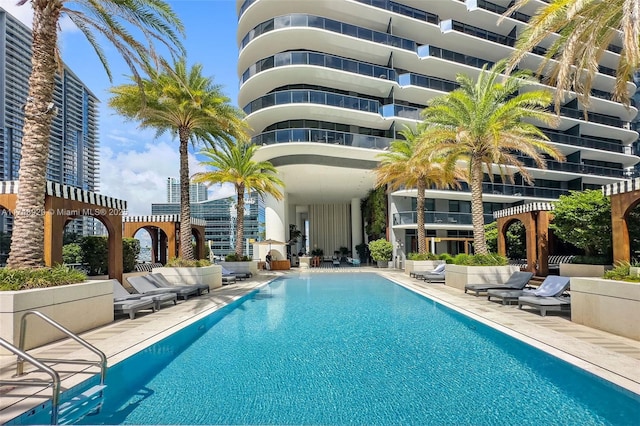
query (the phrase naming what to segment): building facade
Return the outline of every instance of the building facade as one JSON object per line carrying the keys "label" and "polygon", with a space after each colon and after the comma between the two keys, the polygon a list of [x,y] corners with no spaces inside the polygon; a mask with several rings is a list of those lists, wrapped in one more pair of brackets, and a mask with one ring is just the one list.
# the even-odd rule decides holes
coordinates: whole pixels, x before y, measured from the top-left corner
{"label": "building facade", "polygon": [[[167,177],[167,203],[180,203],[180,180],[172,177]],[[208,194],[206,185],[202,183],[195,183],[191,182],[190,185],[190,202],[195,203],[205,201],[208,199]]]}
{"label": "building facade", "polygon": [[[286,185],[284,201],[266,200],[266,237],[286,241],[289,224],[308,231],[309,248],[321,248],[330,253],[342,246],[354,248],[364,240],[360,201],[373,186],[376,157],[406,127],[415,127],[429,99],[457,89],[456,74],[461,73],[476,78],[485,64],[490,65],[512,54],[517,36],[525,29],[529,18],[546,2],[534,0],[498,24],[510,1],[458,0],[349,0],[284,2],[277,0],[237,0],[240,90],[237,103],[246,112],[254,143],[262,145],[256,156],[273,162]],[[560,125],[542,130],[566,157],[566,162],[548,161],[548,170],[536,169],[530,159],[523,158],[536,182],[528,186],[517,173],[514,183],[502,181],[499,175],[486,176],[483,191],[487,223],[493,220],[491,212],[522,203],[554,200],[570,191],[596,188],[626,178],[639,160],[630,147],[639,136],[630,123],[639,111],[610,100],[620,49],[620,41],[614,41],[602,58],[589,105],[583,105],[572,91],[563,98]],[[426,232],[436,253],[466,251],[472,232],[469,188],[465,185],[459,190],[427,190]],[[390,194],[388,237],[394,243],[396,256],[401,259],[407,252],[416,251],[416,190],[411,188]],[[536,70],[546,49],[541,45],[518,65]],[[634,93],[636,86],[630,80],[629,92]]]}
{"label": "building facade", "polygon": [[[205,219],[205,241],[211,242],[211,248],[214,254],[222,257],[235,252],[236,224],[237,213],[235,196],[228,198],[191,203],[191,217]],[[253,241],[257,241],[264,234],[265,212],[264,203],[258,196],[245,196],[244,237],[244,254],[253,257]],[[152,215],[180,214],[180,203],[158,203],[152,205]]]}
{"label": "building facade", "polygon": [[[50,141],[50,148],[47,169],[47,179],[56,182],[81,188],[90,191],[99,191],[99,156],[97,98],[79,79],[71,70],[64,66],[61,74],[56,77],[53,106],[57,112],[53,119]],[[22,134],[24,119],[23,107],[27,100],[29,86],[28,81],[31,68],[31,30],[0,7],[0,180],[18,180]],[[92,233],[92,218],[76,220],[68,231]],[[3,226],[4,232],[11,231],[11,221],[7,220]]]}

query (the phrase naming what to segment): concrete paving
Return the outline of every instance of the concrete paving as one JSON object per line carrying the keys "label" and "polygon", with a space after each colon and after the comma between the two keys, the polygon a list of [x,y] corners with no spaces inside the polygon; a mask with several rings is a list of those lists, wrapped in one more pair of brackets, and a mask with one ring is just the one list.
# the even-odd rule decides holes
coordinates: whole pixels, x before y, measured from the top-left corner
{"label": "concrete paving", "polygon": [[[640,395],[640,342],[572,323],[568,313],[550,313],[544,318],[535,311],[505,305],[467,294],[441,284],[430,284],[411,278],[402,271],[363,267],[357,268],[344,268],[295,269],[288,271],[262,271],[253,278],[214,290],[208,294],[182,302],[175,306],[168,306],[155,313],[139,313],[133,321],[123,317],[109,325],[81,334],[81,337],[107,354],[109,367],[113,365],[222,307],[279,276],[287,274],[341,272],[375,272],[422,295],[588,371]],[[50,389],[26,387],[0,386],[0,425],[30,410],[37,409],[51,397]],[[93,355],[74,341],[64,340],[28,352],[37,357],[73,359],[95,359]],[[56,367],[62,377],[62,390],[69,389],[97,372],[96,368],[83,366],[77,367],[66,364]],[[0,377],[8,378],[15,374],[15,357],[0,357]],[[44,377],[26,364],[27,378],[32,379]]]}

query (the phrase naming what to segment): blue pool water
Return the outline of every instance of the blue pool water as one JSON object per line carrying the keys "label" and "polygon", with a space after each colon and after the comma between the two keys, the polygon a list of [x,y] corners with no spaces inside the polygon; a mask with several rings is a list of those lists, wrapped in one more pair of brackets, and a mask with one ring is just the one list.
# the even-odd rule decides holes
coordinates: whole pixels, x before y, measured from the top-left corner
{"label": "blue pool water", "polygon": [[410,425],[442,424],[635,425],[640,424],[640,397],[624,390],[371,273],[331,274],[283,278],[109,369],[107,377],[107,396],[101,413],[83,419],[85,424],[323,424]]}

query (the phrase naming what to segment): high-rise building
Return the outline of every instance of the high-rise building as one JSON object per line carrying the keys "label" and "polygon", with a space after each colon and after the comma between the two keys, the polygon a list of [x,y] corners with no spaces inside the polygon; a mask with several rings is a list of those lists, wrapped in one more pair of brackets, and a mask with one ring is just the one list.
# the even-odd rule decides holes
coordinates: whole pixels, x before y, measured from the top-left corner
{"label": "high-rise building", "polygon": [[[50,148],[47,169],[47,179],[52,181],[77,187],[90,191],[97,191],[99,180],[99,154],[97,105],[98,100],[70,69],[64,66],[60,75],[56,77],[53,106],[57,112],[53,119],[50,141]],[[27,101],[28,91],[28,80],[31,69],[31,33],[30,29],[0,7],[0,180],[18,180],[24,114],[23,107]],[[75,221],[70,230],[74,232],[92,233],[93,219]],[[3,227],[4,232],[10,231],[10,220]]]}
{"label": "high-rise building", "polygon": [[[167,177],[167,203],[180,203],[180,180],[172,177]],[[208,200],[208,194],[206,185],[202,183],[192,183],[190,185],[190,192],[189,197],[191,203],[196,203]]]}
{"label": "high-rise building", "polygon": [[[206,223],[205,228],[205,241],[211,241],[211,249],[215,255],[224,257],[228,254],[235,252],[236,222],[236,201],[235,196],[221,199],[196,202],[191,203],[191,216],[195,218],[204,219]],[[258,240],[264,231],[264,202],[256,195],[245,195],[244,235],[244,255],[253,256],[253,244],[248,243],[247,240]],[[177,203],[154,203],[152,207],[152,215],[180,214],[180,205]]]}
{"label": "high-rise building", "polygon": [[[345,245],[353,250],[364,238],[360,201],[374,185],[373,169],[378,163],[377,155],[391,143],[406,126],[415,127],[429,99],[457,89],[456,74],[461,73],[476,78],[485,64],[490,65],[513,54],[515,41],[537,9],[546,4],[543,0],[533,0],[498,24],[510,3],[506,0],[483,1],[473,0],[351,0],[315,1],[237,0],[240,86],[238,104],[246,112],[254,143],[262,145],[255,158],[272,161],[286,185],[284,201],[266,198],[266,237],[285,241],[290,224],[308,231],[309,246],[330,253]],[[497,175],[484,177],[483,192],[486,221],[491,221],[493,211],[521,203],[551,201],[572,190],[594,189],[625,178],[640,159],[630,149],[639,136],[630,124],[638,112],[636,107],[627,108],[611,100],[621,43],[615,38],[601,59],[588,106],[581,103],[575,92],[568,92],[562,100],[561,121],[557,127],[541,129],[566,157],[566,162],[547,161],[548,170],[538,170],[528,158],[522,157],[536,183],[528,186],[517,173],[513,184]],[[437,252],[456,253],[468,248],[468,239],[472,237],[470,194],[467,184],[459,190],[427,190],[426,232]],[[396,257],[416,250],[416,188],[407,188],[390,194],[388,237],[394,244]],[[536,71],[544,56],[546,46],[539,46],[518,65]],[[636,86],[629,80],[628,91],[634,93]]]}

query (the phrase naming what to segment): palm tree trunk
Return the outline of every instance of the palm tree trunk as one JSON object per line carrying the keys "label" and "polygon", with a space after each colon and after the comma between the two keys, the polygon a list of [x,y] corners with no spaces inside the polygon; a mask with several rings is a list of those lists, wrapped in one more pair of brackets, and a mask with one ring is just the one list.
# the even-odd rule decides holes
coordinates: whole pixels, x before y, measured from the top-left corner
{"label": "palm tree trunk", "polygon": [[425,224],[424,220],[425,208],[425,192],[426,186],[424,180],[418,180],[417,187],[417,204],[416,209],[417,217],[416,221],[417,225],[418,253],[423,254],[427,252],[427,247],[425,233]]}
{"label": "palm tree trunk", "polygon": [[190,183],[188,159],[188,151],[189,133],[187,129],[179,128],[179,134],[180,146],[179,150],[180,162],[180,210],[181,214],[180,227],[180,256],[186,260],[194,260],[192,242],[191,217],[190,210]]}
{"label": "palm tree trunk", "polygon": [[237,191],[237,208],[236,231],[236,236],[235,253],[238,258],[243,255],[244,224],[244,207],[245,203],[244,198],[244,192],[245,188],[243,184],[236,187]]}
{"label": "palm tree trunk", "polygon": [[474,241],[474,250],[476,254],[488,254],[484,230],[484,216],[482,196],[482,183],[483,179],[482,162],[475,158],[471,158],[471,207]]}
{"label": "palm tree trunk", "polygon": [[18,197],[14,219],[11,247],[8,265],[13,268],[24,267],[38,267],[44,265],[44,203],[51,124],[55,111],[51,106],[55,84],[56,65],[55,58],[57,42],[57,24],[62,6],[61,1],[41,0],[32,0],[32,6],[34,11],[32,53],[32,70],[29,80],[29,95],[24,109],[25,115],[23,131],[19,177]]}

